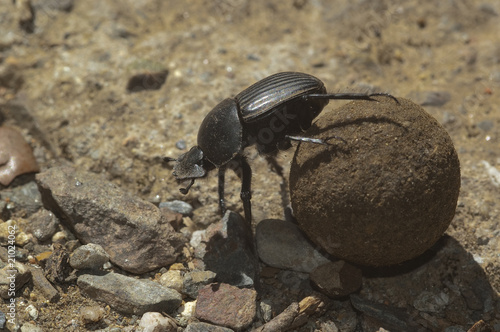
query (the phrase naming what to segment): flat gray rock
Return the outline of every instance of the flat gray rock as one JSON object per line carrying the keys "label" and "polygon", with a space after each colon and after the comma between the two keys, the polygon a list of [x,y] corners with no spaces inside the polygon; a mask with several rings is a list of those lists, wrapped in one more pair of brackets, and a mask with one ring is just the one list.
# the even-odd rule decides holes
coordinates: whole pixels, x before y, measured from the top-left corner
{"label": "flat gray rock", "polygon": [[301,272],[310,272],[318,266],[329,262],[329,260],[313,247],[313,245],[309,242],[295,224],[281,220],[275,219],[267,219],[261,221],[257,226],[255,235],[258,255],[263,262],[270,266],[282,269],[286,269]]}
{"label": "flat gray rock", "polygon": [[110,261],[127,271],[139,274],[173,263],[179,254],[178,250],[184,241],[183,236],[175,231],[169,223],[165,222],[159,209],[152,204],[127,193],[112,183],[95,174],[77,170],[68,166],[61,166],[52,168],[44,172],[37,174],[36,178],[45,207],[60,216],[61,222],[70,228],[83,244],[92,243],[101,245],[110,257]]}
{"label": "flat gray rock", "polygon": [[83,293],[94,300],[103,301],[118,311],[129,314],[141,315],[147,312],[164,312],[171,313],[181,305],[182,297],[177,291],[164,287],[153,281],[147,280],[141,280],[115,273],[109,273],[102,276],[84,274],[78,278],[77,283]]}

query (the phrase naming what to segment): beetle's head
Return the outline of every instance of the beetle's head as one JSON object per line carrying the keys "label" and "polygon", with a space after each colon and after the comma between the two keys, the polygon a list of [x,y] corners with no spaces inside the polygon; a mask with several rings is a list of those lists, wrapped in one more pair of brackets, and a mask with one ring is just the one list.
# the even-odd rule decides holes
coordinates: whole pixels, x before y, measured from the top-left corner
{"label": "beetle's head", "polygon": [[198,146],[194,146],[187,152],[181,155],[176,159],[171,158],[167,157],[164,159],[167,161],[175,161],[173,174],[178,181],[189,180],[191,181],[186,188],[181,188],[180,190],[182,194],[187,194],[190,188],[194,183],[195,179],[204,177],[208,171],[204,168],[203,159],[203,152]]}

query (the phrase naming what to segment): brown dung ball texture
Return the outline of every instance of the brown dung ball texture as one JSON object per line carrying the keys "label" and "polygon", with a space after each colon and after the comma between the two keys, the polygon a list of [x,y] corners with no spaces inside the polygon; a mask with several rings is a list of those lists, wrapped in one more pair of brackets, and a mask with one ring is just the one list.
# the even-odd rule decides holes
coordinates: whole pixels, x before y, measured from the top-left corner
{"label": "brown dung ball texture", "polygon": [[[312,241],[334,256],[355,263],[372,266],[384,266],[400,263],[418,256],[435,244],[450,224],[455,212],[460,186],[460,167],[458,157],[450,137],[442,126],[419,106],[406,99],[398,98],[399,104],[393,99],[388,97],[376,97],[377,101],[357,101],[349,103],[337,110],[325,111],[305,134],[306,137],[327,139],[331,146],[301,142],[295,153],[290,172],[290,187],[292,206],[300,227]],[[345,142],[334,137],[341,137]]]}

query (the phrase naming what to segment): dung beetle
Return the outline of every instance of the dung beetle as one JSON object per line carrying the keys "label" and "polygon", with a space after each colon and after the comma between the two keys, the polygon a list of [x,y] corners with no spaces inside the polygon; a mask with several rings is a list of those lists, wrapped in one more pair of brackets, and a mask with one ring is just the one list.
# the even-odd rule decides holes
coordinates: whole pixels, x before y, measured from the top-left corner
{"label": "dung beetle", "polygon": [[190,180],[186,188],[180,188],[181,193],[187,194],[195,179],[205,177],[209,171],[218,168],[218,180],[219,206],[223,215],[226,210],[224,196],[224,180],[226,168],[231,168],[240,178],[242,182],[240,197],[242,198],[246,221],[251,222],[251,168],[242,152],[247,147],[255,144],[260,154],[275,155],[278,151],[291,148],[291,140],[323,144],[329,144],[323,140],[297,136],[309,128],[312,122],[328,103],[330,99],[359,100],[373,100],[371,96],[386,95],[395,98],[386,94],[340,93],[328,93],[322,81],[308,74],[297,72],[281,72],[262,79],[241,92],[233,98],[227,98],[214,107],[206,116],[200,126],[197,138],[198,145],[176,158],[164,157],[165,161],[175,161],[173,174],[178,181]]}

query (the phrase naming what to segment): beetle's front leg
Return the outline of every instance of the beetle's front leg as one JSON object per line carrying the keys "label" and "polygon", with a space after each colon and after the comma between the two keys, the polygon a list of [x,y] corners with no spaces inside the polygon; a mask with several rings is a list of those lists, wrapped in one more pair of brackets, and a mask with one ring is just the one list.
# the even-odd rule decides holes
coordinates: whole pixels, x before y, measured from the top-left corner
{"label": "beetle's front leg", "polygon": [[218,174],[218,184],[219,204],[220,210],[222,215],[224,216],[226,211],[226,209],[224,197],[225,174],[226,169],[226,165],[222,165],[224,166],[219,167]]}

